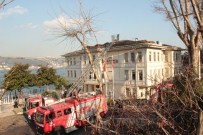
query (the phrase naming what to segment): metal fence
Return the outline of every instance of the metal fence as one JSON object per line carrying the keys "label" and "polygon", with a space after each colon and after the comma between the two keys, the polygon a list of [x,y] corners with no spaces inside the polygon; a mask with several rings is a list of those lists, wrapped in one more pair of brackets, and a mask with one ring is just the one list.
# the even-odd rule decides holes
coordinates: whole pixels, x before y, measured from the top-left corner
{"label": "metal fence", "polygon": [[2,104],[14,104],[15,98],[13,95],[7,95],[3,96],[3,97],[1,101]]}

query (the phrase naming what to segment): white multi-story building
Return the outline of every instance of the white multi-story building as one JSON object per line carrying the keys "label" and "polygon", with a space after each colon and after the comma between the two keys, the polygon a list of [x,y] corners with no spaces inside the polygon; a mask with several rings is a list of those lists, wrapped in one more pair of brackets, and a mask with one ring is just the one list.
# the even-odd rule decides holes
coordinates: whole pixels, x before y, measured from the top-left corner
{"label": "white multi-story building", "polygon": [[[99,76],[105,76],[105,79],[103,79],[104,87],[106,90],[107,94],[112,95],[116,98],[124,98],[134,96],[139,99],[143,99],[148,98],[147,94],[151,86],[155,84],[159,83],[172,77],[178,72],[181,66],[181,48],[164,44],[161,44],[157,42],[143,40],[141,41],[132,41],[126,40],[124,41],[118,41],[114,43],[106,55],[105,62],[100,61],[100,66],[103,62],[103,66],[106,67],[106,71],[98,65],[98,69],[100,69],[100,73],[104,72],[104,74]],[[89,63],[88,57],[83,50],[79,50],[65,54],[64,56],[68,65],[67,67],[68,81],[72,83],[76,82],[77,80],[86,69],[86,68]],[[86,80],[83,86],[83,91],[91,91],[95,90],[99,88],[95,75],[91,72],[86,76]],[[88,47],[92,54],[94,60],[99,56],[98,48],[103,49],[111,43],[107,43],[105,44]]]}

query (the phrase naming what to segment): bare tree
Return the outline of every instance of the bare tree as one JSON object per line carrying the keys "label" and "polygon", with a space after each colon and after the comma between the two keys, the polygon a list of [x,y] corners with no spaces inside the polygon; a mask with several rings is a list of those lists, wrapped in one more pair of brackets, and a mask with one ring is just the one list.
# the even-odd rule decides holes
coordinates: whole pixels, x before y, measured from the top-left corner
{"label": "bare tree", "polygon": [[[195,85],[195,83],[200,83],[193,77],[193,72],[186,67],[181,75],[175,78],[174,85],[171,89],[166,87],[164,83],[160,84],[162,89],[160,93],[156,93],[156,95],[159,100],[154,101],[150,99],[149,101],[144,102],[144,100],[131,99],[122,102],[122,107],[115,107],[110,110],[111,114],[109,118],[105,121],[104,127],[101,128],[101,134],[134,134],[161,135],[165,134],[168,135],[173,134],[171,135],[190,134],[197,134],[202,135],[201,128],[198,128],[198,121],[200,106],[200,102],[202,102],[201,97],[202,88],[202,84]],[[180,87],[174,87],[176,86],[175,82],[179,84]]]}
{"label": "bare tree", "polygon": [[159,0],[158,4],[156,5],[155,6],[155,11],[164,14],[166,17],[172,24],[177,32],[177,34],[187,48],[189,53],[189,61],[190,65],[198,75],[200,74],[199,63],[199,56],[200,46],[202,41],[203,29],[203,1],[201,0]]}
{"label": "bare tree", "polygon": [[[190,66],[196,74],[200,76],[201,72],[200,71],[200,46],[202,42],[203,34],[203,0],[159,0],[159,4],[155,6],[155,11],[156,11],[165,15],[167,19],[171,22],[177,32],[177,34],[181,40],[182,40],[186,47],[187,47],[189,56],[189,64]],[[199,134],[203,133],[203,117],[202,110],[203,109],[199,108],[199,125],[198,134]],[[193,91],[189,90],[188,90],[190,96]],[[190,98],[188,101],[192,101]]]}
{"label": "bare tree", "polygon": [[0,9],[4,8],[4,7],[14,1],[15,0],[1,0],[0,3]]}
{"label": "bare tree", "polygon": [[[81,46],[84,50],[88,57],[90,65],[98,83],[101,91],[103,94],[104,92],[102,85],[102,79],[97,71],[97,65],[94,64],[94,62],[93,57],[89,48],[92,44],[90,43],[95,42],[98,44],[96,35],[96,31],[94,27],[93,27],[95,20],[94,21],[95,17],[90,13],[86,12],[83,7],[81,2],[79,1],[78,0],[80,7],[80,11],[77,18],[69,18],[69,19],[68,23],[66,18],[62,19],[58,19],[59,27],[60,28],[56,30],[59,32],[59,36],[64,38],[64,40],[68,39],[69,40],[76,40]],[[104,103],[104,99],[102,98],[96,114],[97,124],[101,124],[102,122],[101,118],[100,113],[102,110],[102,104]],[[97,49],[99,54],[101,53],[101,48],[98,47]]]}
{"label": "bare tree", "polygon": [[[94,16],[89,13],[85,12],[84,7],[83,9],[82,3],[79,2],[80,6],[80,10],[78,18],[71,18],[71,22],[64,22],[59,19],[58,21],[60,25],[60,36],[66,39],[73,39],[79,42],[82,47],[87,55],[89,59],[89,61],[92,67],[94,73],[99,84],[101,90],[103,90],[102,86],[102,82],[97,72],[96,73],[96,68],[94,64],[93,63],[93,57],[88,47],[89,46],[91,46],[90,39],[92,40],[93,39],[97,42],[96,32],[94,28],[93,27],[94,20]],[[71,24],[68,24],[69,23]]]}

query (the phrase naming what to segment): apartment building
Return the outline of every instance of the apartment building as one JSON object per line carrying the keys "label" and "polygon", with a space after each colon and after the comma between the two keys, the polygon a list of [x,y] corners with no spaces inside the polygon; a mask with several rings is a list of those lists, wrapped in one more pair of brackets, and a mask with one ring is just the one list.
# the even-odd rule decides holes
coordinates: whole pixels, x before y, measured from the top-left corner
{"label": "apartment building", "polygon": [[[163,44],[156,42],[144,40],[136,41],[126,40],[121,41],[116,41],[111,47],[109,51],[108,51],[104,60],[96,59],[101,55],[99,50],[104,49],[112,43],[107,43],[100,45],[90,46],[88,47],[94,59],[99,62],[97,67],[97,71],[103,79],[104,88],[107,95],[116,98],[129,98],[133,96],[139,99],[145,99],[149,98],[148,92],[151,86],[155,84],[159,83],[165,80],[169,79],[179,72],[181,65],[181,48],[174,46]],[[68,66],[67,67],[68,80],[72,83],[76,82],[82,73],[86,71],[89,64],[88,56],[85,54],[84,50],[80,50],[71,52],[64,55]],[[93,72],[89,72],[86,78],[85,82],[83,86],[83,91],[93,91],[100,88]]]}

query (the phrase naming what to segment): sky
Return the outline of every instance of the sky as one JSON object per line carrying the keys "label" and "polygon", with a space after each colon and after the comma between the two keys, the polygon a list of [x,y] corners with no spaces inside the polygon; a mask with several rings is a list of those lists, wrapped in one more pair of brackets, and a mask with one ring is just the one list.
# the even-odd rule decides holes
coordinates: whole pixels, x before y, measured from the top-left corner
{"label": "sky", "polygon": [[[80,46],[78,42],[74,40],[64,40],[63,38],[59,38],[57,34],[53,32],[53,28],[57,28],[56,20],[63,16],[67,18],[77,18],[79,11],[79,5],[77,0],[15,0],[15,1],[7,5],[2,9],[0,11],[0,56],[7,57],[60,57],[64,54],[79,49]],[[111,42],[111,35],[118,34],[120,35],[120,40],[135,40],[136,37],[140,40],[145,40],[158,41],[162,43],[168,44],[184,48],[184,46],[170,22],[166,21],[163,15],[153,12],[153,1],[149,0],[127,0],[129,1],[121,0],[82,0],[83,6],[85,10],[93,15],[95,15],[94,22],[95,29],[98,30],[97,37],[99,43]]]}

